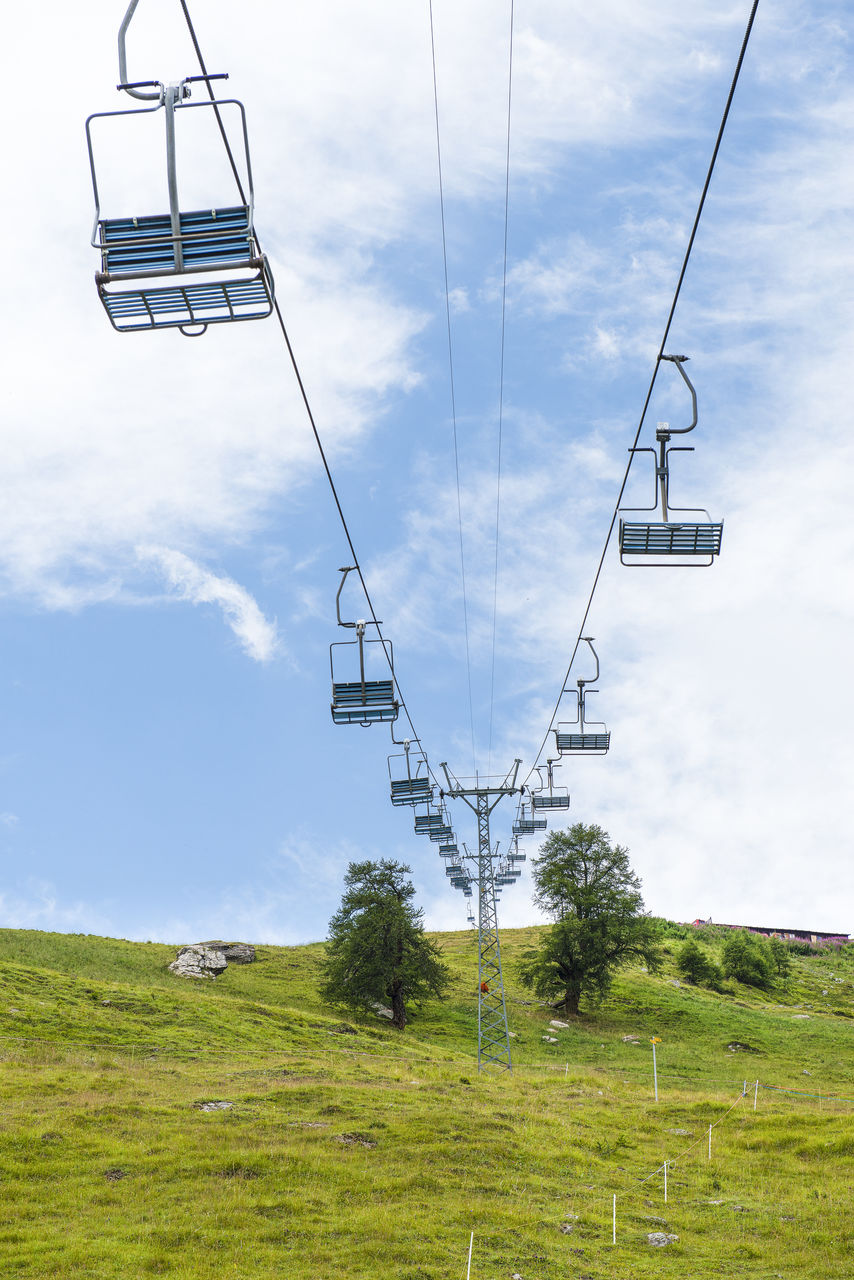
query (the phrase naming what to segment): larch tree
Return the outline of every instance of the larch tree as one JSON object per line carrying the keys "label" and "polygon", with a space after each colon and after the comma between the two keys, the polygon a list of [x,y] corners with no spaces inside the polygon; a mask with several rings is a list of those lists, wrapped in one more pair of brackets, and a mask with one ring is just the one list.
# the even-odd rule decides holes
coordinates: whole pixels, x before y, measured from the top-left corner
{"label": "larch tree", "polygon": [[438,947],[423,933],[422,912],[413,902],[415,891],[410,879],[411,869],[393,860],[351,862],[345,877],[346,888],[339,909],[331,920],[321,990],[325,999],[361,1011],[375,1011],[378,1004],[391,1007],[393,1027],[404,1029],[407,1019],[407,1002],[419,1002],[429,996],[440,996],[449,982],[449,973]]}

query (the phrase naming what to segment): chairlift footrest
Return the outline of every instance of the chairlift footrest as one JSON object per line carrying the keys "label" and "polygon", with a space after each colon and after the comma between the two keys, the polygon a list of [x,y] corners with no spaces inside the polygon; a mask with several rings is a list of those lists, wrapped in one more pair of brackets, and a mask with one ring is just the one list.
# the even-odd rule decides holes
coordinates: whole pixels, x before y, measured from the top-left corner
{"label": "chairlift footrest", "polygon": [[271,314],[273,306],[272,279],[263,265],[254,277],[217,280],[192,281],[190,277],[182,277],[184,283],[171,285],[139,283],[130,288],[126,283],[114,288],[109,281],[98,278],[98,293],[113,326],[119,332],[188,327],[267,318]]}

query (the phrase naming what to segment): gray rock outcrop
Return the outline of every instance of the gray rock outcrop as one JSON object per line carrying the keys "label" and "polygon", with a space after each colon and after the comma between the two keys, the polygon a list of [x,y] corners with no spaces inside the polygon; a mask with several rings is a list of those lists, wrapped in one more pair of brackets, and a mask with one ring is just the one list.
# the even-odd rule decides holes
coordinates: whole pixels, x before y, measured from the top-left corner
{"label": "gray rock outcrop", "polygon": [[214,940],[192,944],[181,948],[176,959],[168,966],[170,971],[177,975],[195,978],[213,978],[227,967],[227,963],[246,964],[254,962],[256,958],[255,948],[252,944]]}
{"label": "gray rock outcrop", "polygon": [[176,959],[168,966],[169,970],[179,976],[202,979],[213,978],[227,967],[227,959],[221,951],[202,944],[194,944],[181,948]]}
{"label": "gray rock outcrop", "polygon": [[214,940],[198,944],[206,947],[218,950],[224,955],[227,962],[235,964],[244,964],[253,963],[256,959],[255,947],[251,944],[239,942],[226,942],[219,940]]}

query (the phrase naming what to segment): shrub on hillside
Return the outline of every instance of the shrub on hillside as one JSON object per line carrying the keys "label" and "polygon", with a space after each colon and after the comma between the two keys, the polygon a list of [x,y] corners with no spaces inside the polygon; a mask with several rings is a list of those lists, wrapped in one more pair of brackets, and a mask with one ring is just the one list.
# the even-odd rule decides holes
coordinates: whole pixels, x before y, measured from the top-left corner
{"label": "shrub on hillside", "polygon": [[773,938],[769,940],[769,947],[774,965],[778,977],[784,980],[788,977],[791,966],[791,958],[789,950],[784,941],[778,938]]}
{"label": "shrub on hillside", "polygon": [[783,944],[790,955],[812,956],[815,952],[815,949],[810,942],[793,939],[789,939]]}
{"label": "shrub on hillside", "polygon": [[681,978],[691,984],[717,988],[720,984],[722,975],[719,967],[697,944],[693,938],[688,938],[679,950],[676,960],[676,966]]}
{"label": "shrub on hillside", "polygon": [[743,931],[732,932],[725,940],[722,949],[722,969],[724,976],[732,978],[744,984],[767,990],[773,986],[778,973],[776,961],[769,940]]}

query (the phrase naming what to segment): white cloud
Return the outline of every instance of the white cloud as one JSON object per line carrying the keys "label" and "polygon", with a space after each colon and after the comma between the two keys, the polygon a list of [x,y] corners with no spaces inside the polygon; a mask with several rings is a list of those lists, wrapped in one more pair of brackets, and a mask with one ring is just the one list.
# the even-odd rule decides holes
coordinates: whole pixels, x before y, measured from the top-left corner
{"label": "white cloud", "polygon": [[256,661],[265,662],[273,658],[280,646],[275,624],[265,618],[256,601],[245,589],[228,577],[218,576],[203,568],[181,552],[164,547],[144,546],[136,549],[139,560],[155,564],[180,597],[194,604],[213,604],[219,607],[246,654]]}
{"label": "white cloud", "polygon": [[64,900],[55,885],[45,880],[29,879],[21,885],[19,892],[0,893],[0,913],[5,927],[16,929],[36,929],[61,932],[87,932],[107,935],[116,929],[114,920],[99,907],[81,900]]}
{"label": "white cloud", "polygon": [[451,310],[453,314],[463,314],[471,310],[471,305],[467,290],[461,287],[456,287],[449,291],[449,301]]}

